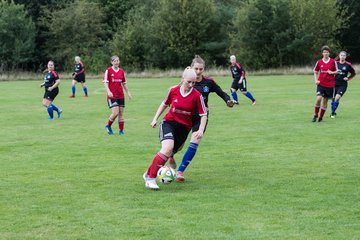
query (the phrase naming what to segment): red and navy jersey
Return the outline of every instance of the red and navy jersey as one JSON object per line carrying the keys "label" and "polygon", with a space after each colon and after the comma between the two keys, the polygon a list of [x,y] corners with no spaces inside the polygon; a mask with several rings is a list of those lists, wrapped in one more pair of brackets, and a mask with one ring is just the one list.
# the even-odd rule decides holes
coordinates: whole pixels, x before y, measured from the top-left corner
{"label": "red and navy jersey", "polygon": [[[121,68],[120,68],[116,71],[111,67],[106,70],[104,78],[104,82],[107,82],[110,90],[112,92],[113,96],[112,98],[115,99],[124,99],[124,94],[122,84],[126,83],[126,80],[124,70]],[[110,97],[107,98],[110,99]]]}
{"label": "red and navy jersey", "polygon": [[245,71],[240,64],[241,63],[236,62],[233,66],[232,64],[230,68],[232,74],[232,78],[237,81],[239,81],[242,75],[245,80]]}
{"label": "red and navy jersey", "polygon": [[49,73],[48,71],[44,77],[44,84],[45,88],[47,88],[53,86],[55,84],[56,80],[60,79],[59,78],[58,73],[57,75],[56,71],[50,71]]}
{"label": "red and navy jersey", "polygon": [[175,121],[186,126],[187,129],[191,129],[192,125],[192,117],[196,111],[197,111],[200,116],[207,116],[207,109],[205,105],[204,100],[200,92],[193,88],[188,93],[184,94],[181,91],[181,86],[176,86],[171,88],[170,88],[169,92],[163,102],[164,105],[169,105],[170,109],[164,117],[165,120],[170,121]]}
{"label": "red and navy jersey", "polygon": [[326,73],[328,70],[333,71],[337,71],[337,66],[335,60],[331,58],[328,58],[330,59],[326,62],[322,59],[320,59],[317,61],[315,66],[314,69],[315,72],[319,72],[319,75],[318,80],[320,81],[319,86],[321,86],[329,88],[334,88],[335,84],[335,75]]}
{"label": "red and navy jersey", "polygon": [[84,69],[84,64],[82,63],[76,63],[74,66],[74,72],[78,75],[82,73],[84,73],[85,67]]}
{"label": "red and navy jersey", "polygon": [[[335,82],[336,85],[347,85],[347,81],[344,80],[345,76],[346,78],[347,76],[350,81],[356,74],[354,69],[352,66],[352,64],[346,61],[344,63],[340,63],[339,61],[336,62],[338,70],[338,74],[336,75]],[[350,76],[348,76],[349,74],[350,72]]]}
{"label": "red and navy jersey", "polygon": [[204,98],[205,106],[208,107],[208,97],[211,92],[216,92],[216,94],[220,97],[226,102],[230,100],[231,100],[228,94],[225,93],[216,82],[212,78],[207,76],[203,76],[201,81],[195,83],[194,88],[200,92]]}

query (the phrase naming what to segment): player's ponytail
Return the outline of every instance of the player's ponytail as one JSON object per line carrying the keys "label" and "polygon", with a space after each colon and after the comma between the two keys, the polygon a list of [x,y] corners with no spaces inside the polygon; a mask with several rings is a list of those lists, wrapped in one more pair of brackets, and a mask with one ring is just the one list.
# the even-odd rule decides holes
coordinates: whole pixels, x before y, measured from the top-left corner
{"label": "player's ponytail", "polygon": [[205,62],[199,55],[195,55],[195,56],[192,61],[191,66],[192,67],[193,67],[195,63],[202,64],[204,68],[205,66]]}

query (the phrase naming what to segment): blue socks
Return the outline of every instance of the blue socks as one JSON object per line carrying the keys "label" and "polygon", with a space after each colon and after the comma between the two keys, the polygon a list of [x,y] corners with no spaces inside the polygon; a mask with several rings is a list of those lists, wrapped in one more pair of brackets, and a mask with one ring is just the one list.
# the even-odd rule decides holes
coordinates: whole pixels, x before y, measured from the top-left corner
{"label": "blue socks", "polygon": [[198,146],[198,144],[190,142],[190,144],[186,152],[183,157],[182,161],[179,167],[178,166],[178,171],[183,172],[184,172],[187,167],[190,163],[194,157],[196,153]]}
{"label": "blue socks", "polygon": [[83,89],[86,97],[87,95],[88,97],[87,87],[84,86]]}
{"label": "blue socks", "polygon": [[233,98],[234,101],[238,102],[238,97],[236,91],[232,92],[231,93],[231,94]]}
{"label": "blue socks", "polygon": [[75,92],[76,90],[75,85],[72,85],[72,95],[75,96]]}
{"label": "blue socks", "polygon": [[255,101],[255,100],[251,93],[247,91],[245,95],[247,97],[253,102]]}
{"label": "blue socks", "polygon": [[53,110],[53,105],[51,105],[47,107],[47,111],[49,115],[49,118],[52,119],[53,119],[53,112],[54,108]]}
{"label": "blue socks", "polygon": [[331,103],[332,113],[335,113],[337,108],[338,108],[339,104],[339,102],[335,101],[334,101]]}

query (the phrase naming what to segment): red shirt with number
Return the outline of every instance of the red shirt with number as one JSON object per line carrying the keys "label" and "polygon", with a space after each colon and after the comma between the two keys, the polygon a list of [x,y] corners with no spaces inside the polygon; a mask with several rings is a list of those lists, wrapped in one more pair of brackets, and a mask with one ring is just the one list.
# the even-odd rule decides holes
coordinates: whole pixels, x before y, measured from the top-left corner
{"label": "red shirt with number", "polygon": [[187,129],[190,130],[192,126],[192,118],[193,114],[197,111],[200,116],[207,116],[207,109],[205,105],[204,100],[200,92],[193,88],[189,92],[185,94],[181,91],[181,86],[175,86],[170,89],[168,94],[163,103],[165,105],[170,105],[170,109],[168,113],[164,117],[165,120],[170,121],[175,121],[186,126]]}
{"label": "red shirt with number", "polygon": [[331,58],[328,58],[330,59],[326,62],[322,59],[321,59],[317,61],[315,66],[314,71],[319,72],[319,75],[318,80],[320,81],[319,85],[325,87],[330,88],[334,88],[335,84],[335,75],[333,74],[328,74],[327,72],[328,70],[333,71],[337,71],[337,66],[335,60]]}
{"label": "red shirt with number", "polygon": [[121,68],[120,68],[116,71],[111,67],[106,70],[104,78],[104,82],[107,82],[108,84],[109,90],[112,92],[113,96],[114,97],[110,98],[109,96],[106,98],[110,99],[124,99],[124,93],[123,89],[122,84],[126,83],[126,80],[124,70]]}

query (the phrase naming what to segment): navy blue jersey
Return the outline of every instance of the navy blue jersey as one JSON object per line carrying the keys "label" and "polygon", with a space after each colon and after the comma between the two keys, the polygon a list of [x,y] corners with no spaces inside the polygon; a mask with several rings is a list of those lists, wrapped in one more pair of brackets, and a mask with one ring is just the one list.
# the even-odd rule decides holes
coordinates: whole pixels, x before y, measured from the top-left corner
{"label": "navy blue jersey", "polygon": [[78,74],[85,72],[84,71],[84,64],[82,63],[76,63],[74,66],[74,72]]}
{"label": "navy blue jersey", "polygon": [[[350,81],[356,74],[354,69],[351,64],[351,63],[345,61],[344,63],[340,63],[338,60],[336,63],[337,64],[338,72],[335,79],[335,85],[347,85],[347,81],[344,80],[345,76],[346,78],[347,76]],[[350,76],[348,76],[349,74],[350,72]]]}
{"label": "navy blue jersey", "polygon": [[201,81],[195,83],[194,88],[199,91],[202,95],[203,96],[206,107],[208,107],[208,97],[210,93],[210,92],[214,92],[226,102],[230,100],[230,98],[219,86],[212,78],[205,76],[203,76]]}
{"label": "navy blue jersey", "polygon": [[244,80],[245,78],[245,71],[240,64],[236,62],[233,66],[232,64],[230,68],[232,75],[232,79],[233,77],[234,81],[239,81],[242,76],[243,76]]}
{"label": "navy blue jersey", "polygon": [[45,88],[47,88],[53,86],[55,84],[56,80],[60,79],[59,78],[58,73],[57,75],[56,71],[50,71],[52,72],[47,72],[45,76],[44,77],[44,84]]}

